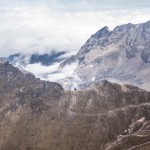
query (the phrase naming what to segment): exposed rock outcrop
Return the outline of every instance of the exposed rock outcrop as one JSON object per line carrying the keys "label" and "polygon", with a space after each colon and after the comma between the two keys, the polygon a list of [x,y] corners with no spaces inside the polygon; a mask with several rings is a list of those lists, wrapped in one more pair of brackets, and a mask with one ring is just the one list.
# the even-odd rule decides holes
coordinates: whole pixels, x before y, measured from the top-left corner
{"label": "exposed rock outcrop", "polygon": [[[124,135],[122,135],[118,136],[118,137],[117,141],[111,143],[106,146],[106,150],[149,150],[150,148],[150,121],[145,119],[144,117],[142,118],[141,119],[136,121],[137,122],[132,123],[128,130],[128,134]],[[131,131],[133,132],[130,132]]]}

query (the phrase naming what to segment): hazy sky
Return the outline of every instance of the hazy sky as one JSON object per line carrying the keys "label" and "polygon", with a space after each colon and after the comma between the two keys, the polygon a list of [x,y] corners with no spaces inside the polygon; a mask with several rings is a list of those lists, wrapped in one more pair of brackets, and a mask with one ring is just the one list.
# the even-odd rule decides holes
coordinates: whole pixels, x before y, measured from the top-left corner
{"label": "hazy sky", "polygon": [[5,56],[13,53],[22,52],[41,52],[50,51],[51,49],[62,50],[68,50],[70,51],[79,49],[91,35],[102,27],[107,25],[111,30],[117,25],[131,22],[132,23],[139,23],[144,22],[150,20],[150,0],[0,0],[0,56]]}

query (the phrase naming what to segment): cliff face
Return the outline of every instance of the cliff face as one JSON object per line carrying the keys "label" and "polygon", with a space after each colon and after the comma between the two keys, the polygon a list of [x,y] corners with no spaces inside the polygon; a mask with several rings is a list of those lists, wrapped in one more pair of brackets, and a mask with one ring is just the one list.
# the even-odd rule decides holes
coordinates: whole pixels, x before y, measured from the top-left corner
{"label": "cliff face", "polygon": [[150,81],[149,77],[150,71],[150,21],[147,22],[140,24],[131,24],[131,23],[123,25],[118,26],[111,31],[108,27],[104,27],[91,36],[87,41],[81,48],[77,54],[64,62],[62,65],[63,66],[69,63],[69,64],[75,61],[79,62],[79,66],[76,70],[77,75],[81,78],[81,84],[84,85],[88,83],[90,84],[102,80],[106,79],[111,81],[128,83],[134,85],[136,85],[146,90],[150,89]]}
{"label": "cliff face", "polygon": [[144,116],[146,121],[150,119],[150,93],[130,85],[122,85],[111,83],[106,80],[100,83],[94,84],[83,90],[75,91],[64,91],[60,84],[38,80],[31,74],[27,72],[23,72],[6,63],[1,63],[0,66],[0,133],[0,150],[74,150],[103,150],[107,147],[108,149],[108,143],[110,143],[116,139],[119,134],[124,134],[124,130],[128,129],[129,125]]}

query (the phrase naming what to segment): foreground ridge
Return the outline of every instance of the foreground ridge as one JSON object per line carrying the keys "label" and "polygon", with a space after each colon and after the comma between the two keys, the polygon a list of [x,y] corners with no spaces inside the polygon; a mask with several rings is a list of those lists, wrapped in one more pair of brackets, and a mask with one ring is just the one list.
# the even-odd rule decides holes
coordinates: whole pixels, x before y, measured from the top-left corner
{"label": "foreground ridge", "polygon": [[0,141],[0,150],[44,150],[52,150],[56,149],[67,150],[103,150],[107,143],[112,142],[129,127],[130,124],[145,116],[145,121],[150,120],[150,93],[131,85],[121,85],[104,80],[103,82],[94,84],[82,90],[72,91],[66,91],[57,83],[42,81],[36,78],[32,74],[20,70],[9,64],[2,63],[0,66],[0,134],[1,132]]}

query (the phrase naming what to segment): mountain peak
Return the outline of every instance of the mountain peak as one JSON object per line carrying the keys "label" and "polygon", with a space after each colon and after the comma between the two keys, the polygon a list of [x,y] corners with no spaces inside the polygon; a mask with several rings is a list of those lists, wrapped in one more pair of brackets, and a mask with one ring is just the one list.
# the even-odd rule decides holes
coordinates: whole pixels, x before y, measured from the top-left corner
{"label": "mountain peak", "polygon": [[106,26],[105,26],[99,30],[93,35],[91,35],[97,38],[99,38],[104,35],[109,33],[110,31],[108,27]]}
{"label": "mountain peak", "polygon": [[108,26],[105,26],[98,31],[100,31],[104,33],[109,31],[109,30]]}
{"label": "mountain peak", "polygon": [[135,25],[131,23],[127,23],[129,24],[120,25],[115,27],[113,31],[120,31],[118,32],[126,31],[134,27]]}
{"label": "mountain peak", "polygon": [[150,20],[148,20],[148,21],[143,24],[149,24],[150,26]]}

